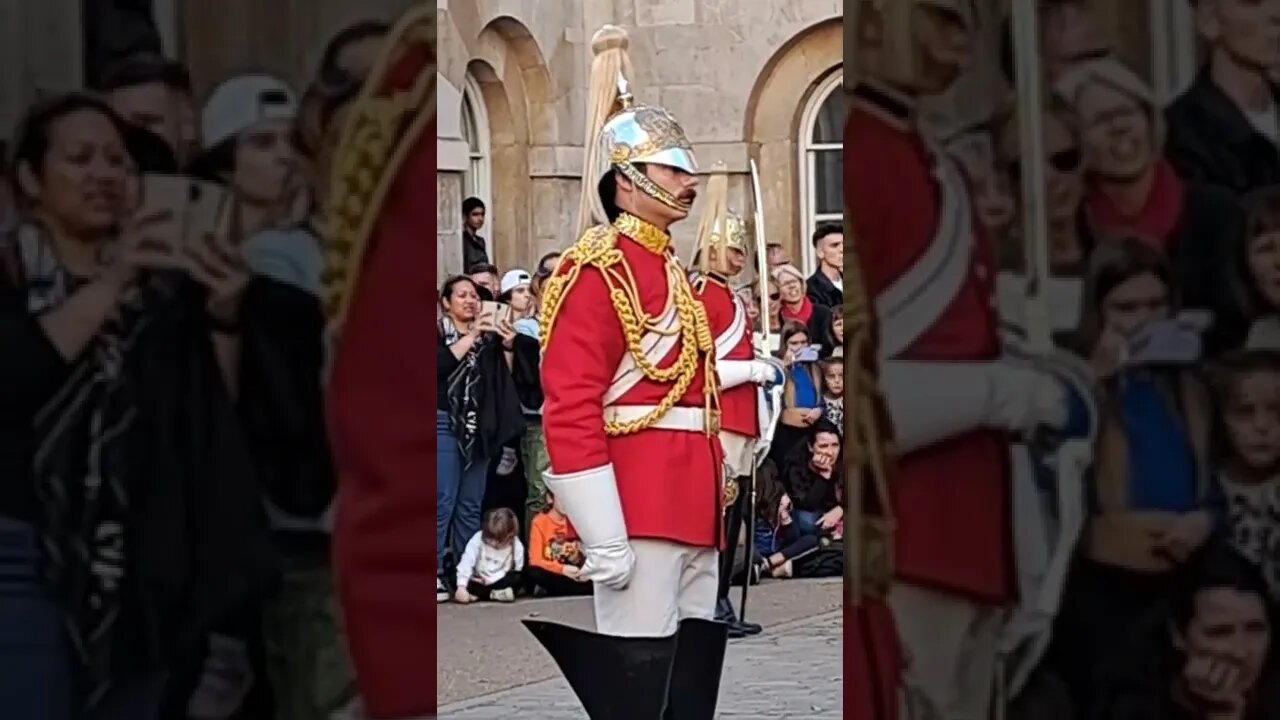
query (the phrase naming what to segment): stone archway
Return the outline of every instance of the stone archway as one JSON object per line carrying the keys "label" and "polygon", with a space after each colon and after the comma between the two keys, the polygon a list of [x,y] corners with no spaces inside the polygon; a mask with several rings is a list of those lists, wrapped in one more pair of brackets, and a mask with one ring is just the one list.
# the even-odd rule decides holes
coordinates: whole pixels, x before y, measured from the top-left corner
{"label": "stone archway", "polygon": [[[442,60],[441,69],[447,82],[456,89],[464,87],[469,76],[479,89],[489,127],[488,184],[490,200],[488,233],[495,263],[505,268],[528,263],[536,251],[533,209],[536,192],[531,163],[539,147],[555,145],[558,130],[553,85],[544,56],[526,25],[507,15],[485,19],[471,7],[460,7],[446,30],[453,35],[453,51]],[[460,92],[449,100],[462,102]]]}
{"label": "stone archway", "polygon": [[757,157],[761,179],[766,239],[783,243],[793,259],[800,259],[802,246],[800,182],[799,141],[801,118],[812,94],[822,82],[843,65],[843,32],[841,18],[833,18],[811,26],[798,34],[776,51],[758,76],[752,89],[745,118],[744,136],[753,156]]}

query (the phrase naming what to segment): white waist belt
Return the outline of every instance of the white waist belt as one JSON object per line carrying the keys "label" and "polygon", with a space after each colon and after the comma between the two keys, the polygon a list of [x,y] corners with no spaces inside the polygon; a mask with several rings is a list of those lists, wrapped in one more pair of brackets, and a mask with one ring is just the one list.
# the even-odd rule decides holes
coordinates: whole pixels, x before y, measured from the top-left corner
{"label": "white waist belt", "polygon": [[[703,408],[687,407],[673,407],[656,421],[651,427],[659,429],[694,432],[705,432],[707,428],[706,421],[706,412]],[[657,406],[647,405],[624,405],[620,406],[609,406],[604,409],[604,420],[609,423],[628,423],[638,420],[654,410]]]}

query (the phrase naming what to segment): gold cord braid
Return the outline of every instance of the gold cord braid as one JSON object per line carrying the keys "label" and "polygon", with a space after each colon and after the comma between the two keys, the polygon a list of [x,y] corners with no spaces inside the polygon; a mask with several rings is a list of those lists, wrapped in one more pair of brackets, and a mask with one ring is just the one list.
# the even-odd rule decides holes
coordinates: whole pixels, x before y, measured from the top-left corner
{"label": "gold cord braid", "polygon": [[[608,436],[628,435],[649,428],[674,407],[692,385],[698,370],[698,352],[706,353],[704,389],[709,411],[718,402],[714,370],[714,341],[704,308],[695,298],[682,269],[672,256],[667,256],[668,284],[679,322],[678,329],[668,332],[681,334],[679,355],[669,367],[661,368],[647,358],[641,341],[648,332],[663,332],[643,310],[636,281],[616,244],[618,232],[614,227],[601,225],[590,228],[577,243],[564,253],[557,271],[545,286],[540,318],[542,347],[545,352],[565,297],[581,276],[583,269],[590,267],[599,271],[607,286],[611,303],[621,326],[629,353],[646,379],[673,385],[654,409],[637,419],[625,423],[605,422],[605,431]],[[719,430],[708,426],[708,432]]]}
{"label": "gold cord braid", "polygon": [[[844,444],[847,490],[845,500],[852,523],[845,523],[852,531],[846,533],[847,578],[852,604],[857,605],[865,598],[884,598],[890,590],[894,571],[893,555],[895,524],[888,483],[890,460],[895,452],[888,431],[890,424],[877,376],[878,358],[872,306],[863,279],[855,241],[846,245],[845,274],[846,293],[844,306],[847,350],[846,355],[846,396],[852,400],[846,411]],[[863,507],[868,500],[875,500],[876,508]]]}
{"label": "gold cord braid", "polygon": [[330,184],[325,243],[326,267],[323,273],[324,307],[330,333],[336,333],[344,319],[359,277],[366,249],[389,192],[397,178],[401,166],[417,142],[423,141],[428,122],[435,117],[436,79],[434,52],[428,53],[412,84],[402,89],[383,89],[386,76],[401,58],[415,48],[434,48],[436,29],[436,8],[423,5],[407,12],[397,24],[357,100],[343,130],[330,177],[319,180]]}

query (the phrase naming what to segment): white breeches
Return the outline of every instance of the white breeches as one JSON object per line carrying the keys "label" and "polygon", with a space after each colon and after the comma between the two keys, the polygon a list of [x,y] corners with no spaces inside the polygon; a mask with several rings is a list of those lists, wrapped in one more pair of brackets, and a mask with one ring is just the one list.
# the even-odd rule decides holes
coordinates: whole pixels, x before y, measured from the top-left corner
{"label": "white breeches", "polygon": [[999,637],[1007,612],[1000,608],[976,604],[957,596],[901,583],[891,591],[889,599],[899,636],[908,657],[908,664],[903,681],[906,707],[901,715],[906,720],[925,718],[945,718],[949,720],[989,720],[995,686]]}
{"label": "white breeches", "polygon": [[742,477],[750,475],[754,458],[754,451],[755,439],[732,431],[722,430],[719,435],[725,458],[725,463],[733,477]]}
{"label": "white breeches", "polygon": [[598,632],[605,635],[635,637],[661,637],[676,633],[679,620],[689,618],[714,619],[718,584],[718,549],[693,547],[662,540],[637,539],[630,541],[636,560],[629,584],[624,590],[613,590],[597,583],[594,588],[594,609]]}

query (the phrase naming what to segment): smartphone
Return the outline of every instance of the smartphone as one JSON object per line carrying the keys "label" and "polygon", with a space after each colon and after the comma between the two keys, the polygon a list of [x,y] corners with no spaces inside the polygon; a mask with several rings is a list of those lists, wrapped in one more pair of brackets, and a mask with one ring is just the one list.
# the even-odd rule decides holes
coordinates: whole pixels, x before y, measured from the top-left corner
{"label": "smartphone", "polygon": [[164,214],[167,218],[157,232],[175,239],[175,244],[181,248],[191,248],[208,242],[208,237],[224,229],[224,224],[230,221],[230,193],[220,185],[180,175],[149,174],[143,177],[140,217]]}
{"label": "smartphone", "polygon": [[225,231],[226,225],[230,220],[230,194],[225,187],[218,184],[191,179],[187,186],[187,199],[183,232],[183,245],[189,249],[209,242],[210,237]]}
{"label": "smartphone", "polygon": [[148,174],[143,177],[142,186],[142,195],[137,217],[146,218],[163,215],[166,219],[157,222],[156,233],[171,238],[181,238],[188,202],[190,178],[184,176],[155,174]]}
{"label": "smartphone", "polygon": [[794,361],[798,363],[808,363],[819,361],[821,345],[809,345],[798,350],[795,356]]}
{"label": "smartphone", "polygon": [[505,322],[510,322],[511,308],[509,305],[503,303],[488,301],[482,302],[480,314],[482,317],[487,316],[491,317],[492,321],[495,326],[503,324]]}

